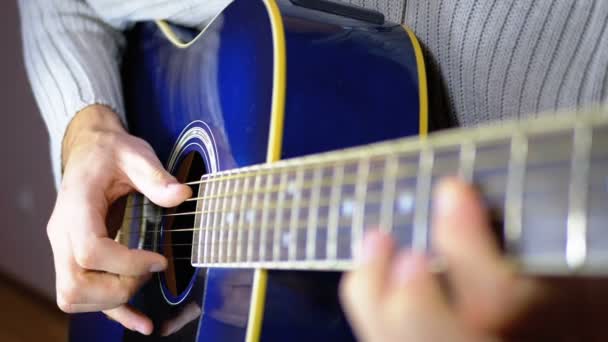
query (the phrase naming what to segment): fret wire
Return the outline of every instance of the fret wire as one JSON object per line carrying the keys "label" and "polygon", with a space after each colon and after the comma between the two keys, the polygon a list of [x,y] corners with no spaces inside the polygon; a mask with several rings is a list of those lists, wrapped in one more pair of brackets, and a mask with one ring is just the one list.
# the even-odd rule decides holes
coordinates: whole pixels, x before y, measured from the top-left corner
{"label": "fret wire", "polygon": [[[275,223],[273,231],[273,248],[272,252],[273,256],[272,259],[277,262],[280,258],[281,237],[283,217],[283,206],[285,199],[285,190],[278,192],[278,203],[276,211],[276,216]],[[287,172],[285,172],[280,175],[280,184],[278,188],[285,189],[287,180]]]}
{"label": "fret wire", "polygon": [[[129,218],[123,218],[122,222],[121,223],[120,229],[114,240],[120,244],[124,245],[128,245],[130,239],[123,240],[124,236],[125,235],[129,236],[128,235],[132,234],[130,229],[133,221],[128,219]],[[132,194],[127,196],[127,200],[126,207],[129,208],[129,205],[133,205],[134,200],[135,202],[136,195]],[[122,232],[127,232],[123,235],[119,234]],[[135,210],[129,210],[132,212]],[[127,208],[125,212],[128,210]]]}
{"label": "fret wire", "polygon": [[432,178],[432,174],[434,162],[434,152],[431,146],[427,146],[420,152],[419,163],[419,169],[416,190],[414,221],[414,226],[412,234],[412,249],[418,251],[427,251],[429,238],[429,211],[431,196]]}
{"label": "fret wire", "polygon": [[[201,248],[202,248],[200,231],[193,231],[193,243],[197,242],[200,245],[196,249],[196,254],[193,253],[192,258],[192,262],[200,260],[201,256]],[[195,221],[194,227],[198,227],[202,228],[203,219],[201,214],[195,216]],[[206,184],[201,184],[198,191],[199,195],[203,194],[208,190]],[[197,203],[196,207],[196,211],[203,211],[204,204],[202,201]]]}
{"label": "fret wire", "polygon": [[574,129],[573,140],[572,160],[570,172],[569,201],[569,205],[567,221],[566,258],[567,265],[571,269],[577,269],[583,267],[587,258],[587,200],[591,158],[592,136],[593,132],[589,126],[584,122],[580,122]]}
{"label": "fret wire", "polygon": [[[146,226],[145,228],[146,223],[142,220],[142,221],[139,226],[140,233],[139,234],[140,239],[141,243],[142,245],[145,240],[144,232],[146,231]],[[143,212],[150,211],[155,212],[153,211],[157,211],[153,209],[152,210],[148,207],[143,207],[145,208],[141,211]],[[148,200],[147,198],[142,196],[141,202],[144,203],[149,202],[149,198]],[[157,222],[155,226],[156,230],[158,228],[160,223]],[[156,241],[157,237],[155,235],[155,241],[153,242],[157,243],[159,241]]]}
{"label": "fret wire", "polygon": [[459,176],[465,181],[470,184],[472,184],[474,175],[475,168],[476,150],[476,146],[472,140],[468,140],[460,145],[460,158],[459,162],[460,166],[459,171]]}
{"label": "fret wire", "polygon": [[396,175],[399,164],[397,158],[394,156],[389,156],[386,162],[384,173],[385,173],[384,177],[382,195],[380,225],[380,229],[388,233],[392,232],[395,193],[396,187]]}
{"label": "fret wire", "polygon": [[[142,212],[145,213],[151,212],[156,215],[160,210],[158,207],[150,207],[148,206],[143,208]],[[148,222],[141,220],[139,225],[140,235],[141,237],[147,229]],[[162,220],[156,220],[153,224],[153,230],[160,230],[161,226]],[[159,234],[155,234],[153,242],[158,245],[160,237]],[[142,196],[142,203],[151,203],[151,201],[146,197]],[[145,240],[142,236],[142,241]]]}
{"label": "fret wire", "polygon": [[319,207],[319,202],[321,190],[320,184],[322,176],[322,169],[321,167],[314,169],[313,180],[313,185],[311,189],[311,206],[309,207],[308,224],[306,246],[306,259],[310,260],[314,259],[315,254],[316,240],[316,232]]}
{"label": "fret wire", "polygon": [[[204,251],[204,258],[205,262],[210,262],[211,260],[210,242],[211,242],[211,233],[209,230],[205,230],[204,238],[205,242]],[[204,215],[205,221],[205,226],[209,228],[212,224],[212,220],[211,215]],[[216,183],[209,184],[210,192],[212,195],[216,190]],[[205,201],[202,203],[207,203],[207,208],[210,209],[214,201],[210,200],[209,201]]]}
{"label": "fret wire", "polygon": [[[247,206],[247,195],[241,196],[241,204],[239,210],[239,215],[238,213],[239,221],[236,229],[237,235],[237,240],[240,241],[243,239],[244,230],[245,214],[245,209]],[[243,254],[243,245],[239,242],[236,246],[236,261],[239,262],[242,260]],[[244,183],[245,190],[248,190],[249,188],[251,178],[245,178]]]}
{"label": "fret wire", "polygon": [[359,252],[364,230],[364,217],[366,206],[366,202],[368,178],[370,166],[370,159],[361,159],[359,164],[357,184],[355,186],[355,209],[352,221],[351,242],[351,256]]}
{"label": "fret wire", "polygon": [[[214,204],[215,204],[215,209],[217,212],[212,215],[212,220],[214,229],[210,232],[211,236],[211,262],[218,262],[217,256],[217,252],[215,248],[216,242],[216,237],[218,228],[218,216],[219,212],[220,200],[216,200]],[[219,182],[217,187],[218,193],[222,193],[226,182]]]}
{"label": "fret wire", "polygon": [[[267,228],[267,224],[269,213],[269,208],[270,192],[265,192],[264,197],[262,208],[262,219],[260,229],[260,239],[259,260],[265,260],[266,256],[266,248],[262,248],[267,244],[267,234],[268,230]],[[266,187],[272,186],[273,182],[273,174],[267,174],[266,179]]]}
{"label": "fret wire", "polygon": [[299,219],[300,203],[299,203],[302,196],[301,184],[303,181],[303,175],[304,171],[301,169],[296,170],[296,178],[292,196],[294,197],[294,204],[291,209],[290,230],[289,251],[288,260],[296,260],[296,253],[297,231],[295,225]]}
{"label": "fret wire", "polygon": [[257,172],[254,177],[253,186],[253,192],[254,194],[251,201],[251,215],[247,216],[250,218],[251,222],[249,222],[249,240],[247,243],[247,261],[253,261],[253,235],[255,235],[255,219],[257,215],[257,211],[258,199],[259,196],[255,195],[256,191],[259,191],[260,187],[260,183],[262,182],[262,178]]}
{"label": "fret wire", "polygon": [[337,259],[337,228],[339,217],[339,205],[341,194],[341,188],[343,184],[344,172],[344,164],[335,165],[333,176],[333,183],[331,188],[330,199],[329,203],[331,203],[329,207],[328,226],[328,242],[326,248],[326,255],[328,260],[333,260]]}
{"label": "fret wire", "polygon": [[[228,246],[226,256],[229,263],[233,259],[238,252],[236,250],[240,248],[236,246],[233,254],[233,235],[235,234],[235,230],[239,228],[241,224],[242,220],[242,206],[244,201],[242,196],[238,206],[239,210],[237,210],[237,204],[239,197],[237,196],[233,196],[231,209],[228,215],[230,215],[231,219],[228,223]],[[236,179],[234,182],[234,189],[238,189],[245,184],[244,183],[249,181],[249,177],[242,179]],[[234,221],[238,219],[235,229]]]}
{"label": "fret wire", "polygon": [[[225,237],[225,233],[228,227],[227,219],[230,213],[227,209],[229,205],[228,203],[230,200],[235,198],[235,196],[225,196],[222,202],[222,211],[220,219],[220,223],[218,232],[219,238],[220,243],[224,241]],[[232,188],[235,188],[234,183],[237,179],[232,180],[226,180],[226,187],[224,191],[227,195],[231,193]],[[223,258],[225,258],[225,251],[221,248],[219,248],[218,253],[218,259],[220,262],[224,261]]]}
{"label": "fret wire", "polygon": [[524,194],[526,163],[528,152],[528,140],[521,129],[514,134],[511,139],[510,158],[508,166],[507,185],[504,208],[505,208],[505,241],[507,245],[507,250],[514,253],[519,251],[519,243],[522,233],[523,192]]}

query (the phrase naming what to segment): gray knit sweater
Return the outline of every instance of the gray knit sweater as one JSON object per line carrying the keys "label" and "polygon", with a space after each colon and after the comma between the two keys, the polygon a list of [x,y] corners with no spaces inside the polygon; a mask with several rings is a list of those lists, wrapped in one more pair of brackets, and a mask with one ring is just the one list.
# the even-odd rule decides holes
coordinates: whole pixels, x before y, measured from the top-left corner
{"label": "gray knit sweater", "polygon": [[[578,107],[607,100],[608,87],[608,0],[409,0],[405,7],[405,0],[349,0],[353,4],[380,10],[391,20],[405,23],[413,29],[424,46],[429,70],[431,114],[443,120],[434,120],[437,126],[449,124],[472,125],[491,120],[527,116],[543,111]],[[60,146],[66,127],[76,112],[91,104],[106,104],[124,117],[122,93],[119,78],[119,66],[125,41],[121,31],[137,21],[155,19],[166,19],[183,25],[198,26],[221,10],[231,0],[19,0],[21,14],[26,65],[35,97],[49,130],[55,175],[59,176]]]}

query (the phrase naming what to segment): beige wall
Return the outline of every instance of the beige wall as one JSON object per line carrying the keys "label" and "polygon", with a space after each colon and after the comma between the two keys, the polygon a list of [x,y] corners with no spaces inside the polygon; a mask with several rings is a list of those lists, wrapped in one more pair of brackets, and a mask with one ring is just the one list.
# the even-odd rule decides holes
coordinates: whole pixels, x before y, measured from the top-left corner
{"label": "beige wall", "polygon": [[0,223],[0,273],[5,274],[50,297],[54,292],[54,274],[52,266],[52,256],[45,232],[46,221],[49,215],[54,198],[54,191],[50,170],[48,151],[47,134],[33,99],[27,82],[22,59],[22,48],[20,42],[19,19],[15,0],[5,0],[0,3],[0,116],[3,120],[0,124]]}

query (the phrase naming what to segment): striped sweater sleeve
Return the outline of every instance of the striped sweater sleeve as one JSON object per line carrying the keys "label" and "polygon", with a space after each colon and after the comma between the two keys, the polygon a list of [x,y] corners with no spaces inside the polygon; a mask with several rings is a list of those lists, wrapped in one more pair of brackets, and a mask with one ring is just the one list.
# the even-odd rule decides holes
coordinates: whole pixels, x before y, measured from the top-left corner
{"label": "striped sweater sleeve", "polygon": [[125,39],[121,31],[136,21],[159,19],[167,19],[180,24],[194,26],[204,23],[222,10],[231,0],[212,0],[192,2],[167,0],[151,2],[147,1],[101,0],[19,0],[22,28],[25,62],[32,89],[50,136],[51,157],[56,184],[59,184],[61,172],[61,145],[65,131],[71,120],[79,111],[92,104],[101,104],[112,108],[126,123],[124,110],[119,70],[122,50],[125,44]]}
{"label": "striped sweater sleeve", "polygon": [[91,104],[102,104],[110,107],[124,120],[123,102],[119,76],[119,62],[121,51],[125,42],[121,33],[100,19],[93,9],[83,1],[73,0],[19,0],[21,17],[25,64],[35,98],[47,127],[50,139],[51,157],[56,184],[60,183],[61,145],[66,128],[75,114]]}

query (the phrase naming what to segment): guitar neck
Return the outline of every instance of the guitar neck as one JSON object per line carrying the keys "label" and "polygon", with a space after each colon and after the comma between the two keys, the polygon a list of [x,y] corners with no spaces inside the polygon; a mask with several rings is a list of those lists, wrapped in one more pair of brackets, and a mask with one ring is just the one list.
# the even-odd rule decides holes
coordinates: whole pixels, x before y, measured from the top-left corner
{"label": "guitar neck", "polygon": [[409,138],[206,175],[201,180],[197,202],[196,230],[193,237],[192,264],[199,267],[260,267],[272,269],[314,269],[343,270],[352,267],[354,255],[366,230],[379,228],[393,234],[399,246],[422,251],[431,251],[430,229],[431,197],[433,185],[440,177],[457,175],[478,186],[501,228],[501,236],[507,253],[532,271],[544,273],[585,272],[602,272],[608,269],[608,234],[604,233],[608,203],[607,181],[608,161],[608,119],[602,111],[560,115],[482,128],[452,130],[435,134],[423,139]]}

